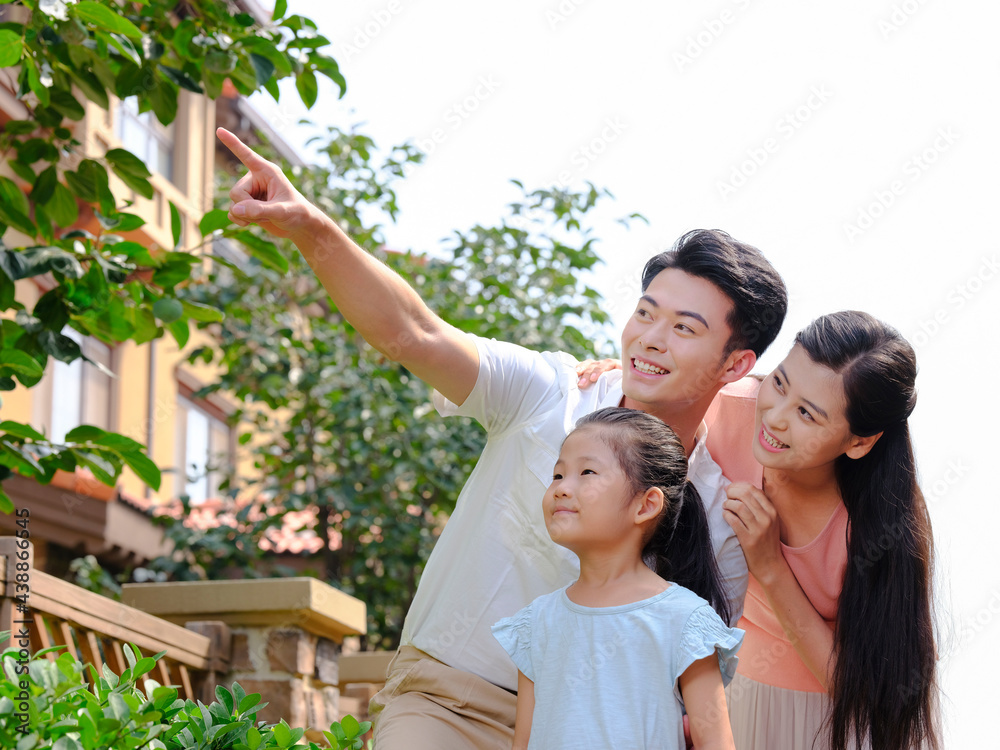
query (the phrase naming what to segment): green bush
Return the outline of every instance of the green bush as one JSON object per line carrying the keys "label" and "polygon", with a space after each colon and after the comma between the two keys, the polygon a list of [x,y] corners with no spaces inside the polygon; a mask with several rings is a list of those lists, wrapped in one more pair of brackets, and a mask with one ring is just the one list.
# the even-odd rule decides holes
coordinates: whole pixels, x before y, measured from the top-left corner
{"label": "green bush", "polygon": [[[165,652],[146,658],[130,643],[124,650],[129,666],[120,676],[103,664],[99,673],[92,665],[83,665],[71,653],[62,653],[52,662],[44,655],[64,649],[60,647],[43,650],[26,659],[25,652],[12,647],[2,654],[4,679],[0,680],[0,747],[18,750],[258,750],[319,750],[317,743],[299,744],[306,730],[291,727],[283,720],[275,726],[256,721],[256,714],[264,705],[259,694],[248,694],[235,682],[231,690],[219,685],[216,689],[216,700],[209,704],[179,699],[176,687],[163,686],[147,676]],[[324,733],[332,748],[361,750],[364,745],[362,737],[371,726],[349,716]],[[90,669],[94,684],[92,690],[83,674]]]}

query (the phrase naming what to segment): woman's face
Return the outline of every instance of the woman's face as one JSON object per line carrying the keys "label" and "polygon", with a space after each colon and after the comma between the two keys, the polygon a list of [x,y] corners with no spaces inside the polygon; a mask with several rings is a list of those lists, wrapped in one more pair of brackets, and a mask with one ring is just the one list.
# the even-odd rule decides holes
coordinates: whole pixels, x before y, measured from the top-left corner
{"label": "woman's face", "polygon": [[850,431],[845,413],[846,405],[842,376],[825,366],[813,362],[801,346],[795,344],[783,362],[761,383],[756,405],[756,433],[753,445],[754,456],[765,467],[795,471],[830,466],[836,458],[852,449],[858,439]]}

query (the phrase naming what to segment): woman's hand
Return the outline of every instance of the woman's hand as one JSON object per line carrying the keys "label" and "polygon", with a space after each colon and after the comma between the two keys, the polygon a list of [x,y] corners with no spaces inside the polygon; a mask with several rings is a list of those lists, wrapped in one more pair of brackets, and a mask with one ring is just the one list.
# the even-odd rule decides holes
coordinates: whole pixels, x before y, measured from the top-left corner
{"label": "woman's hand", "polygon": [[596,382],[601,374],[609,371],[622,369],[620,360],[611,359],[593,360],[589,359],[579,363],[576,367],[576,372],[578,376],[578,387],[582,389],[589,387],[592,383]]}
{"label": "woman's hand", "polygon": [[728,499],[723,504],[723,517],[735,532],[743,550],[750,572],[763,584],[786,564],[780,549],[780,520],[774,506],[761,490],[746,482],[735,482],[726,489]]}

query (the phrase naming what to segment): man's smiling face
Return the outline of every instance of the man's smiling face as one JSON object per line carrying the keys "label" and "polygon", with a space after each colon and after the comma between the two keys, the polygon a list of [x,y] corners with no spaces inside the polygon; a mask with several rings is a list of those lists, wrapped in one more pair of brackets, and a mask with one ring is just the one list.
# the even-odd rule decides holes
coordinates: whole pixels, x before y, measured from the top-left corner
{"label": "man's smiling face", "polygon": [[649,412],[680,407],[699,400],[719,385],[727,364],[726,346],[731,334],[727,317],[734,303],[711,282],[674,268],[668,268],[657,275],[649,284],[622,333],[623,392],[628,399],[638,402]]}

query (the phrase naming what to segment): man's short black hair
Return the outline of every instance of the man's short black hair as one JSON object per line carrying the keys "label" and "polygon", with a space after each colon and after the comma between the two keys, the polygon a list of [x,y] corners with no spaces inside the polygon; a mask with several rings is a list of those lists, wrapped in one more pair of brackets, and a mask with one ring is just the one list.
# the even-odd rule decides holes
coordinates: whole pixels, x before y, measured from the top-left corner
{"label": "man's short black hair", "polygon": [[671,249],[651,258],[643,270],[642,287],[644,292],[658,274],[667,269],[677,269],[696,277],[705,279],[721,290],[734,304],[726,320],[732,333],[726,345],[726,355],[738,349],[751,349],[759,357],[776,338],[787,312],[787,291],[780,276],[757,248],[737,241],[724,231],[700,229],[689,232],[680,237]]}

